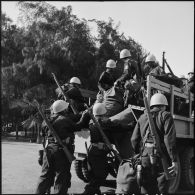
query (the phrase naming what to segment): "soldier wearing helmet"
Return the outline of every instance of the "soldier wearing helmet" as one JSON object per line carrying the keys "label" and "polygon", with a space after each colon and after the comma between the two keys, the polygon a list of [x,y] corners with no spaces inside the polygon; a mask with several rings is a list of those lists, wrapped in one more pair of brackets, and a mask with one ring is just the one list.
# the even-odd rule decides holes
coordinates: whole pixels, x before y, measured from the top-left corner
{"label": "soldier wearing helmet", "polygon": [[[156,151],[152,136],[150,132],[148,120],[146,110],[140,117],[135,127],[131,140],[131,142],[136,154],[140,153],[142,150],[141,157],[142,165],[143,169],[142,176],[143,177],[141,186],[141,193],[146,194],[154,194],[158,193],[167,194],[168,192],[168,180],[166,180],[162,167],[160,156]],[[165,110],[168,104],[166,97],[160,93],[156,93],[151,97],[150,104],[150,111],[152,115],[155,124],[156,130],[159,136],[162,150],[167,157],[170,161],[170,167],[168,168],[169,172],[173,176],[178,173],[178,167],[176,155],[176,132],[173,119],[171,114]],[[144,141],[146,139],[144,146],[140,147],[140,143]]]}
{"label": "soldier wearing helmet", "polygon": [[106,64],[106,71],[103,72],[100,77],[98,83],[99,93],[97,94],[97,98],[96,103],[100,103],[101,102],[105,104],[106,105],[107,113],[106,115],[108,116],[112,116],[116,114],[117,114],[123,110],[123,94],[121,90],[117,88],[115,88],[114,84],[115,78],[114,73],[114,69],[116,69],[116,63],[114,60],[110,59],[109,59]]}
{"label": "soldier wearing helmet", "polygon": [[106,64],[106,69],[101,75],[98,81],[98,88],[101,90],[105,90],[105,91],[111,88],[114,84],[115,79],[114,76],[114,71],[116,68],[116,62],[114,60],[110,59],[109,59]]}
{"label": "soldier wearing helmet", "polygon": [[147,56],[145,61],[144,70],[143,69],[144,73],[144,76],[147,77],[147,75],[151,74],[152,76],[152,74],[155,75],[161,75],[165,73],[163,69],[159,66],[154,55],[151,54]]}
{"label": "soldier wearing helmet", "polygon": [[115,85],[121,84],[124,85],[127,80],[133,79],[133,78],[136,74],[138,78],[139,77],[138,73],[137,64],[135,61],[131,60],[131,54],[129,50],[127,49],[123,49],[120,53],[120,58],[122,61],[124,65],[124,68],[122,76],[116,80]]}
{"label": "soldier wearing helmet", "polygon": [[[106,178],[108,174],[108,169],[107,154],[110,152],[103,139],[102,136],[93,121],[91,121],[89,125],[90,132],[91,136],[91,144],[89,148],[88,157],[88,163],[90,164],[91,168],[91,173],[92,177],[90,179],[89,183],[85,186],[85,190],[82,194],[101,194],[100,190],[100,186],[102,183]],[[120,155],[123,159],[125,159],[129,158],[132,154],[132,148],[130,142],[130,137],[126,135],[130,131],[134,129],[129,125],[122,125],[116,122],[110,120],[106,115],[107,111],[106,107],[104,103],[95,103],[93,106],[93,114],[94,116],[98,121],[101,126],[102,129],[109,140],[112,144],[114,144]]]}
{"label": "soldier wearing helmet", "polygon": [[[84,98],[81,93],[79,89],[81,85],[81,83],[80,79],[76,77],[72,77],[69,82],[69,84],[65,84],[63,87],[65,94],[66,95],[71,99],[72,103],[76,108],[79,112],[85,110],[84,104],[85,102]],[[64,99],[64,98],[61,92],[58,95],[58,99]]]}
{"label": "soldier wearing helmet", "polygon": [[[45,194],[48,189],[53,185],[55,179],[54,188],[54,194],[66,194],[70,186],[71,176],[70,170],[71,164],[67,158],[61,146],[54,137],[52,133],[48,128],[46,124],[43,121],[42,128],[43,136],[46,141],[44,145],[45,149],[43,153],[42,163],[41,161],[42,169],[41,176],[39,177],[37,186],[35,194]],[[78,123],[73,122],[69,114],[68,107],[68,103],[62,100],[56,100],[52,105],[52,114],[50,118],[50,122],[53,127],[61,140],[67,147],[72,154],[74,153],[74,131],[80,131],[82,127],[84,127],[86,122],[86,118],[87,112],[83,112]]]}

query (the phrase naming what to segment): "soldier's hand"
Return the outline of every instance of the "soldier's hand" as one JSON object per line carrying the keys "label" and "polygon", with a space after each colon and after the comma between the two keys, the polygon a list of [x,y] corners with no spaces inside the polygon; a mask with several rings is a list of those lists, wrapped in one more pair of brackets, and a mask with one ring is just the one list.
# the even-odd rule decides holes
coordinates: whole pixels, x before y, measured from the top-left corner
{"label": "soldier's hand", "polygon": [[169,172],[173,177],[177,175],[178,173],[178,163],[176,162],[172,162],[172,166],[170,167],[168,167]]}

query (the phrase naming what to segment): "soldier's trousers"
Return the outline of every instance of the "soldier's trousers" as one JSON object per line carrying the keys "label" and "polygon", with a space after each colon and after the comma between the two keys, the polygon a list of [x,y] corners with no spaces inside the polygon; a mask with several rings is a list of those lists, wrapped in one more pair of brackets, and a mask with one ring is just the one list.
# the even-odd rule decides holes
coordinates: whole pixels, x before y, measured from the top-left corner
{"label": "soldier's trousers", "polygon": [[154,165],[152,166],[150,162],[150,159],[148,155],[142,157],[142,167],[143,165],[142,180],[141,193],[144,194],[167,194],[168,192],[169,185],[168,180],[166,180],[164,172],[163,173],[160,161],[160,159],[156,166]]}
{"label": "soldier's trousers", "polygon": [[71,184],[70,182],[71,180],[71,175],[70,171],[71,163],[70,163],[65,155],[64,151],[58,146],[54,144],[50,144],[47,148],[47,152],[44,152],[43,158],[42,171],[40,176],[38,180],[37,188],[36,189],[35,194],[45,194],[48,189],[53,185],[54,185],[54,193],[57,194],[66,194]]}
{"label": "soldier's trousers", "polygon": [[90,194],[99,193],[96,191],[98,191],[102,181],[104,181],[106,178],[108,173],[107,164],[107,153],[109,152],[102,149],[99,149],[95,146],[91,145],[88,154],[88,161],[90,165],[91,170],[90,173],[90,179],[89,183],[85,186],[85,193]]}

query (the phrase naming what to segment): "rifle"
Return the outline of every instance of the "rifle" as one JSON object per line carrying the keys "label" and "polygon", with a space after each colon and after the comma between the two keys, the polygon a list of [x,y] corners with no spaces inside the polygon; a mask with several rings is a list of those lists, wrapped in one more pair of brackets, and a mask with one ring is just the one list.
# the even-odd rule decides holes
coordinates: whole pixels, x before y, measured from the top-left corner
{"label": "rifle", "polygon": [[62,147],[64,152],[66,155],[70,163],[76,158],[71,154],[66,145],[64,145],[60,138],[52,126],[49,121],[45,116],[39,103],[37,100],[34,100],[34,102],[37,108],[43,119],[47,125],[49,129],[53,134],[55,138]]}
{"label": "rifle", "polygon": [[103,131],[100,124],[99,123],[97,119],[96,119],[91,111],[91,108],[90,108],[85,104],[86,107],[89,112],[89,114],[92,120],[99,131],[102,137],[105,144],[106,144],[110,151],[112,151],[116,157],[119,161],[120,163],[122,160],[122,159],[118,153],[114,150],[109,140]]}
{"label": "rifle", "polygon": [[68,102],[69,103],[72,110],[74,114],[78,114],[78,111],[74,105],[72,104],[70,99],[69,98],[64,92],[57,79],[54,73],[52,73],[53,76],[56,83],[58,87],[61,91],[62,95],[63,93],[64,99],[64,100]]}
{"label": "rifle", "polygon": [[163,50],[162,63],[162,68],[165,72],[165,52]]}
{"label": "rifle", "polygon": [[162,67],[165,72],[165,63],[167,67],[172,75],[175,76],[173,72],[170,67],[165,58],[165,52],[163,52],[162,66]]}

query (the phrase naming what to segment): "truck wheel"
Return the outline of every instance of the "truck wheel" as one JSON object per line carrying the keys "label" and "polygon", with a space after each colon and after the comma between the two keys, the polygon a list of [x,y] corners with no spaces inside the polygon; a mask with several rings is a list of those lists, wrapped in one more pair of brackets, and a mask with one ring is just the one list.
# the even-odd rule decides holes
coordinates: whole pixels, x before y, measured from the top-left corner
{"label": "truck wheel", "polygon": [[82,167],[83,161],[81,160],[75,160],[74,162],[74,166],[76,174],[78,178],[85,182],[87,182],[86,178],[84,176],[82,171]]}
{"label": "truck wheel", "polygon": [[85,178],[85,182],[89,182],[91,176],[90,175],[90,171],[88,169],[87,163],[87,159],[85,158],[82,162],[82,173]]}
{"label": "truck wheel", "polygon": [[181,155],[181,160],[182,170],[181,174],[182,178],[182,187],[184,187],[187,191],[187,189],[190,190],[194,188],[194,149],[191,147],[189,147],[184,150],[184,151]]}
{"label": "truck wheel", "polygon": [[169,185],[169,191],[168,192],[172,194],[172,193],[176,193],[176,192],[178,189],[180,184],[181,172],[181,166],[179,156],[177,153],[178,170],[178,173],[175,178],[171,179]]}

